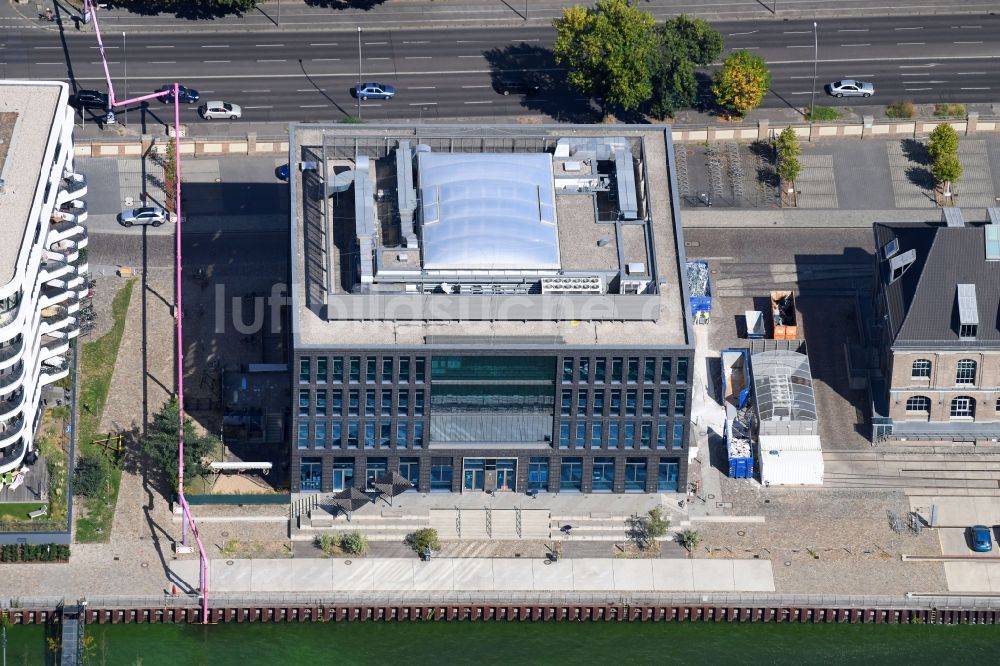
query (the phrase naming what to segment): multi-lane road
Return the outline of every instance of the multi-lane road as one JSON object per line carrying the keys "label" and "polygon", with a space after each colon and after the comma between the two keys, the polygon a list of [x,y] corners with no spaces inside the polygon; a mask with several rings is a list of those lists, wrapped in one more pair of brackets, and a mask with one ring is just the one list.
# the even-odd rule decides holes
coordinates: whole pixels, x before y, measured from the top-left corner
{"label": "multi-lane road", "polygon": [[[359,112],[348,90],[359,78],[394,84],[398,92],[394,100],[364,102],[360,112],[365,119],[496,117],[541,113],[557,119],[583,119],[589,104],[566,87],[550,51],[554,32],[546,27],[368,31],[361,33],[360,56],[357,33],[324,32],[156,34],[105,33],[106,53],[118,97],[142,94],[175,79],[202,92],[203,98],[221,99],[242,105],[245,121],[336,120]],[[774,86],[764,105],[771,107],[809,105],[815,65],[819,100],[829,105],[857,105],[860,100],[826,98],[821,85],[840,78],[859,78],[875,82],[877,96],[867,103],[884,104],[901,98],[921,102],[983,102],[995,100],[1000,88],[1000,16],[962,16],[823,20],[817,29],[818,59],[812,21],[752,21],[714,24],[726,35],[727,49],[750,48],[771,64]],[[0,77],[70,80],[79,88],[105,88],[103,70],[93,34],[11,31],[0,37]],[[491,84],[500,71],[525,77],[542,84],[542,93],[533,99],[499,96]],[[197,121],[194,106],[184,110],[189,122]]]}

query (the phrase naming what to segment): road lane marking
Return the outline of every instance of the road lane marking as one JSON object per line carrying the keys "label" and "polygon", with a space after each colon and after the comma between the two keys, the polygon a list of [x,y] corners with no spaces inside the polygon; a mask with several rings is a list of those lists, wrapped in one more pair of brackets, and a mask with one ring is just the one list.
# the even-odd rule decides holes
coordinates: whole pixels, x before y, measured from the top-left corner
{"label": "road lane marking", "polygon": [[149,61],[149,64],[176,64],[176,61]]}
{"label": "road lane marking", "polygon": [[316,89],[318,88],[310,88],[308,89],[297,89],[296,92],[313,92],[318,90],[321,91],[326,90],[322,88]]}
{"label": "road lane marking", "polygon": [[961,75],[984,75],[987,73],[984,71],[982,72],[959,72],[956,74]]}
{"label": "road lane marking", "polygon": [[226,60],[207,60],[202,62],[207,63],[229,63],[232,61]]}
{"label": "road lane marking", "polygon": [[[961,25],[956,27],[960,29],[980,29],[983,27],[980,25]],[[952,28],[955,28],[956,26],[952,26]]]}
{"label": "road lane marking", "polygon": [[403,59],[411,60],[409,59],[430,59],[433,57],[431,56],[407,56]]}
{"label": "road lane marking", "polygon": [[316,58],[312,59],[309,59],[313,62],[339,61],[341,59],[339,58]]}
{"label": "road lane marking", "polygon": [[[57,62],[38,62],[33,64],[37,65],[62,65],[65,63]],[[96,63],[99,64],[101,63]]]}
{"label": "road lane marking", "polygon": [[35,46],[32,48],[40,50],[49,49],[61,49],[64,47],[60,46]]}
{"label": "road lane marking", "polygon": [[421,90],[432,89],[436,89],[436,86],[412,86],[414,87],[409,87],[406,89],[411,90]]}
{"label": "road lane marking", "polygon": [[837,32],[867,32],[870,30],[866,28],[867,29],[838,29]]}
{"label": "road lane marking", "polygon": [[909,77],[918,76],[930,76],[930,72],[926,72],[924,73],[901,73],[900,75],[904,77],[911,76]]}
{"label": "road lane marking", "polygon": [[786,45],[786,48],[814,48],[814,45]]}
{"label": "road lane marking", "polygon": [[811,31],[805,30],[807,31],[784,31],[783,34],[810,34],[813,32]]}
{"label": "road lane marking", "polygon": [[990,88],[988,87],[963,87],[959,89],[962,90],[990,90]]}
{"label": "road lane marking", "polygon": [[199,47],[204,48],[229,48],[229,45],[202,45]]}
{"label": "road lane marking", "polygon": [[923,91],[932,90],[932,88],[928,87],[926,88],[904,88],[905,91]]}
{"label": "road lane marking", "polygon": [[387,57],[367,57],[366,60],[388,60],[391,58]]}
{"label": "road lane marking", "polygon": [[936,67],[936,63],[927,63],[929,64],[917,65],[900,65],[899,68],[901,69],[924,68]]}
{"label": "road lane marking", "polygon": [[274,107],[272,106],[244,106],[241,108],[246,109],[269,109]]}
{"label": "road lane marking", "polygon": [[255,61],[259,63],[278,62],[286,62],[286,60],[284,59],[259,59]]}
{"label": "road lane marking", "polygon": [[412,44],[417,45],[424,44],[428,44],[431,42],[428,40],[423,40],[421,41],[403,41],[403,44]]}
{"label": "road lane marking", "polygon": [[338,43],[311,43],[310,46],[318,47],[331,46],[338,46]]}
{"label": "road lane marking", "polygon": [[385,45],[389,42],[381,41],[379,42],[364,42],[365,45]]}
{"label": "road lane marking", "polygon": [[805,91],[803,92],[795,92],[789,93],[792,95],[809,95],[813,94],[812,91]]}
{"label": "road lane marking", "polygon": [[299,105],[299,108],[323,108],[329,106],[328,104],[318,104],[314,105]]}
{"label": "road lane marking", "polygon": [[435,102],[425,102],[423,103],[409,103],[409,106],[422,106],[437,105],[437,103]]}
{"label": "road lane marking", "polygon": [[894,28],[895,31],[914,30],[920,30],[924,27],[920,26],[918,27],[898,27]]}
{"label": "road lane marking", "polygon": [[839,46],[844,47],[860,47],[871,46],[871,44],[869,43],[860,43],[856,44],[842,44]]}
{"label": "road lane marking", "polygon": [[464,89],[477,88],[488,88],[491,86],[488,84],[482,84],[480,85],[464,85],[460,87]]}
{"label": "road lane marking", "polygon": [[268,93],[271,91],[268,89],[258,89],[260,90],[254,89],[256,90],[243,90],[240,92],[245,93]]}
{"label": "road lane marking", "polygon": [[[144,48],[151,49],[171,49],[175,47],[172,45],[148,45]],[[116,47],[105,47],[108,48],[118,48]],[[98,47],[90,47],[93,48],[100,48]]]}
{"label": "road lane marking", "polygon": [[754,31],[743,32],[733,33],[729,33],[728,36],[741,36],[754,34],[759,31],[757,30],[752,30]]}
{"label": "road lane marking", "polygon": [[284,44],[256,44],[255,47],[261,48],[266,47],[284,47]]}
{"label": "road lane marking", "polygon": [[480,54],[476,54],[478,55],[460,55],[457,57],[462,58],[480,58],[484,57]]}
{"label": "road lane marking", "polygon": [[983,44],[983,41],[955,41],[954,44],[969,44],[967,45]]}
{"label": "road lane marking", "polygon": [[923,42],[903,42],[901,43],[897,43],[898,46],[911,45],[924,45],[927,43]]}
{"label": "road lane marking", "polygon": [[491,104],[494,102],[490,101],[466,101],[462,103],[468,105],[477,104]]}

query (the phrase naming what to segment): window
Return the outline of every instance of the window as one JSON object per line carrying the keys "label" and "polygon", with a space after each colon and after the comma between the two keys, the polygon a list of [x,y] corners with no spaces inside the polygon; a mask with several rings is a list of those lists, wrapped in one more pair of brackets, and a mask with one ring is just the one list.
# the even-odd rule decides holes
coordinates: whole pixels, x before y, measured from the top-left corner
{"label": "window", "polygon": [[300,465],[300,490],[304,492],[317,491],[321,490],[322,468],[322,458],[310,457],[308,458],[302,458]]}
{"label": "window", "polygon": [[655,380],[656,359],[652,358],[646,358],[644,362],[644,374],[643,381],[646,383],[653,383]]}
{"label": "window", "polygon": [[606,358],[595,359],[594,370],[594,382],[600,384],[606,383]]}
{"label": "window", "polygon": [[308,416],[310,407],[310,391],[307,389],[301,389],[299,392],[298,402],[299,408],[299,416]]}
{"label": "window", "polygon": [[548,492],[548,484],[549,466],[548,459],[544,457],[529,457],[528,474],[528,484],[527,488],[529,491],[544,492]]}
{"label": "window", "polygon": [[325,422],[317,422],[314,427],[314,448],[319,449],[325,448],[326,444],[326,432],[327,428]]}
{"label": "window", "polygon": [[297,445],[299,449],[305,449],[309,448],[309,422],[300,422],[298,425],[298,430]]}
{"label": "window", "polygon": [[359,427],[357,421],[348,422],[348,448],[358,448],[358,437]]}
{"label": "window", "polygon": [[625,468],[625,492],[633,492],[640,493],[645,492],[646,478],[646,460],[639,458],[627,458]]}
{"label": "window", "polygon": [[365,416],[374,416],[376,407],[376,391],[373,389],[365,391]]}
{"label": "window", "polygon": [[634,384],[638,382],[639,364],[639,358],[628,358],[628,365],[627,384]]}
{"label": "window", "polygon": [[572,394],[571,390],[563,390],[561,394],[561,415],[567,416],[571,414],[572,398]]}
{"label": "window", "polygon": [[426,369],[426,359],[421,357],[415,359],[415,383],[420,384],[425,383]]}
{"label": "window", "polygon": [[640,435],[640,444],[641,448],[650,448],[651,442],[651,432],[652,424],[649,422],[644,422],[641,424]]}
{"label": "window", "polygon": [[661,361],[661,366],[660,383],[669,383],[671,380],[671,358],[663,358]]}
{"label": "window", "polygon": [[579,361],[579,381],[583,383],[589,382],[590,366],[590,360],[587,358],[581,358]]}
{"label": "window", "polygon": [[676,366],[676,375],[675,382],[679,384],[686,384],[688,381],[688,358],[678,358]]}
{"label": "window", "polygon": [[331,381],[335,383],[343,383],[343,375],[344,367],[343,358],[339,356],[332,357],[332,377]]}
{"label": "window", "polygon": [[590,448],[600,448],[602,443],[603,435],[603,426],[602,422],[592,422],[591,427]]}
{"label": "window", "polygon": [[417,391],[414,396],[414,407],[413,412],[415,416],[424,416],[425,394],[423,391]]}
{"label": "window", "polygon": [[370,449],[375,447],[375,423],[371,422],[366,422],[364,430],[364,448]]}
{"label": "window", "polygon": [[390,384],[393,380],[393,358],[383,358],[382,365],[381,382],[385,384]]}
{"label": "window", "polygon": [[419,483],[419,458],[413,457],[404,457],[399,459],[399,474],[412,484],[412,489],[416,490]]}
{"label": "window", "polygon": [[930,410],[930,398],[923,396],[910,396],[906,402],[906,413],[912,413],[929,414]]}
{"label": "window", "polygon": [[430,488],[432,492],[450,492],[452,488],[452,483],[453,467],[451,458],[431,458],[430,481]]}
{"label": "window", "polygon": [[355,384],[360,382],[360,358],[356,357],[351,357],[349,360],[349,379],[350,383]]}
{"label": "window", "polygon": [[409,413],[409,394],[405,391],[400,391],[398,395],[398,415],[403,416],[407,416]]}
{"label": "window", "polygon": [[997,412],[1000,412],[1000,398],[998,398],[996,403],[996,407],[995,408]]}
{"label": "window", "polygon": [[637,391],[634,389],[628,389],[626,392],[626,416],[635,416],[636,414]]}
{"label": "window", "polygon": [[300,358],[299,381],[301,383],[309,383],[311,376],[311,358],[306,357]]}
{"label": "window", "polygon": [[665,461],[661,459],[658,466],[657,489],[660,492],[677,492],[678,488],[679,463],[675,462]]}
{"label": "window", "polygon": [[883,255],[885,259],[889,259],[898,253],[899,248],[899,244],[898,239],[894,238],[883,247]]}
{"label": "window", "polygon": [[366,461],[366,478],[365,489],[370,491],[374,489],[373,485],[376,480],[385,476],[388,470],[388,462],[386,458],[368,458]]}
{"label": "window", "polygon": [[956,385],[971,385],[975,383],[977,366],[977,361],[970,359],[963,359],[958,361],[956,376]]}
{"label": "window", "polygon": [[621,394],[617,391],[613,391],[610,395],[610,416],[621,416]]}
{"label": "window", "polygon": [[376,382],[377,368],[377,361],[376,357],[366,357],[366,383],[373,384]]}
{"label": "window", "polygon": [[341,491],[353,485],[354,467],[354,461],[350,458],[338,458],[334,460],[332,468],[333,475],[332,484],[332,490],[337,491]]}
{"label": "window", "polygon": [[684,388],[675,390],[674,407],[674,412],[675,416],[685,416],[687,392]]}
{"label": "window", "polygon": [[670,408],[670,393],[668,389],[662,389],[659,396],[658,411],[658,416],[669,416]]}
{"label": "window", "polygon": [[325,390],[321,390],[316,392],[315,413],[318,416],[326,416],[327,410],[327,394]]}
{"label": "window", "polygon": [[951,403],[950,417],[954,419],[972,419],[975,415],[975,400],[967,396],[960,396],[953,399]]}
{"label": "window", "polygon": [[391,442],[391,422],[384,421],[379,424],[379,447],[389,447]]}
{"label": "window", "polygon": [[327,384],[328,360],[326,356],[317,357],[316,382],[318,384]]}
{"label": "window", "polygon": [[580,390],[577,397],[577,413],[582,416],[587,414],[588,396],[588,390]]}
{"label": "window", "polygon": [[608,424],[608,449],[617,448],[619,445],[619,437],[620,425],[616,422],[612,422]]}
{"label": "window", "polygon": [[891,272],[890,283],[898,280],[915,261],[916,257],[916,251],[912,249],[901,254],[893,256],[889,259]]}
{"label": "window", "polygon": [[603,416],[604,410],[605,399],[603,391],[595,391],[592,412],[595,416]]}
{"label": "window", "polygon": [[338,421],[336,421],[331,424],[330,430],[331,434],[331,445],[336,448],[342,447],[343,443],[342,434],[342,424]]}
{"label": "window", "polygon": [[343,415],[343,398],[342,394],[339,390],[335,390],[331,396],[331,416],[339,417]]}
{"label": "window", "polygon": [[560,462],[560,490],[569,492],[573,491],[580,492],[582,483],[582,458],[576,457],[563,457]]}
{"label": "window", "polygon": [[407,356],[399,359],[399,383],[406,384],[410,382],[410,360]]}
{"label": "window", "polygon": [[612,358],[612,384],[621,384],[623,380],[623,358]]}
{"label": "window", "polygon": [[574,373],[573,360],[574,359],[568,358],[563,360],[562,379],[562,383],[567,384],[573,382]]}
{"label": "window", "polygon": [[964,323],[960,325],[960,339],[967,340],[975,340],[977,337],[978,324],[970,324]]}
{"label": "window", "polygon": [[657,426],[656,448],[661,449],[665,449],[667,446],[667,438],[668,424],[664,423],[658,423]]}
{"label": "window", "polygon": [[614,457],[599,457],[594,459],[592,471],[592,492],[612,492],[614,480]]}
{"label": "window", "polygon": [[560,422],[559,441],[559,447],[564,449],[569,447],[570,428],[570,424],[566,421]]}
{"label": "window", "polygon": [[931,366],[931,361],[927,359],[918,359],[913,361],[911,371],[911,378],[917,379],[918,378],[930,378]]}
{"label": "window", "polygon": [[579,422],[576,424],[575,445],[576,448],[580,449],[584,448],[586,441],[586,422]]}
{"label": "window", "polygon": [[679,450],[684,448],[684,423],[674,423],[673,428],[673,436],[671,446],[672,449]]}
{"label": "window", "polygon": [[635,424],[632,422],[626,422],[624,429],[624,446],[627,448],[633,448],[635,443]]}
{"label": "window", "polygon": [[423,447],[424,442],[423,440],[424,422],[415,422],[413,425],[413,447],[418,449]]}
{"label": "window", "polygon": [[406,448],[409,444],[409,432],[408,423],[404,422],[399,422],[397,429],[397,442],[396,444],[398,448]]}
{"label": "window", "polygon": [[642,415],[647,416],[651,416],[653,412],[653,400],[654,398],[652,389],[643,389],[642,406]]}
{"label": "window", "polygon": [[380,414],[383,416],[392,416],[392,394],[388,391],[384,391],[381,395],[381,399]]}

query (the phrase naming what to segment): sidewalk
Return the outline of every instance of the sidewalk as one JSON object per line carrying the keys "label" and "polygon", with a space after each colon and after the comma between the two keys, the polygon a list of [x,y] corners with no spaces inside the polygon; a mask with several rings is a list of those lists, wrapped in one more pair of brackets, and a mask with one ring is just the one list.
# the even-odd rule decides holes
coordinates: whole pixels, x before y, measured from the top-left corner
{"label": "sidewalk", "polygon": [[[242,15],[196,16],[192,14],[159,13],[144,15],[120,9],[102,9],[99,20],[105,30],[194,30],[211,32],[232,31],[308,30],[354,31],[360,26],[368,28],[461,27],[548,25],[568,6],[589,3],[576,0],[502,0],[491,2],[480,0],[365,0],[353,3],[330,0],[282,0],[259,3],[257,9]],[[959,0],[943,6],[938,0],[911,0],[907,2],[881,3],[874,8],[868,0],[849,0],[821,5],[805,0],[731,0],[723,4],[706,0],[654,0],[641,3],[641,7],[661,19],[684,12],[705,19],[719,21],[762,19],[784,20],[862,16],[975,13],[996,10],[996,3],[979,0]],[[35,1],[17,5],[16,0],[0,1],[0,28],[57,30],[59,26],[38,20]],[[45,3],[58,11],[64,24],[70,29],[83,0],[72,0],[64,3]]]}

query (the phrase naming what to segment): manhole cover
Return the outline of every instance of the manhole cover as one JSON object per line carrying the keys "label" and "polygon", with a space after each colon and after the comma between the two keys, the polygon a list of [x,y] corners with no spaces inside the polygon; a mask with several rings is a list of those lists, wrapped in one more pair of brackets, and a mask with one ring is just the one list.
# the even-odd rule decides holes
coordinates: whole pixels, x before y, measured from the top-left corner
{"label": "manhole cover", "polygon": [[232,564],[233,566],[234,562],[233,560],[228,560],[227,559],[226,564],[231,566]]}
{"label": "manhole cover", "polygon": [[229,535],[229,533],[224,531],[224,532],[221,533],[222,538],[223,537],[228,537]]}
{"label": "manhole cover", "polygon": [[145,569],[149,567],[149,566],[148,562],[143,562],[140,564],[141,568]]}
{"label": "manhole cover", "polygon": [[738,536],[745,536],[746,532],[744,530],[740,530],[737,532]]}
{"label": "manhole cover", "polygon": [[345,560],[344,563],[346,565],[350,565],[352,564],[352,560]]}
{"label": "manhole cover", "polygon": [[784,564],[787,567],[791,566],[791,562],[789,561],[785,561]]}

